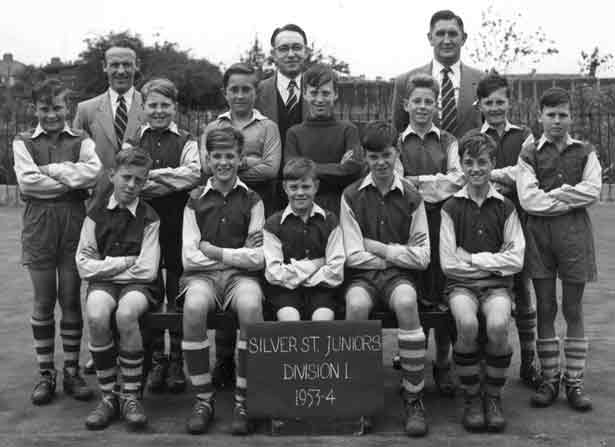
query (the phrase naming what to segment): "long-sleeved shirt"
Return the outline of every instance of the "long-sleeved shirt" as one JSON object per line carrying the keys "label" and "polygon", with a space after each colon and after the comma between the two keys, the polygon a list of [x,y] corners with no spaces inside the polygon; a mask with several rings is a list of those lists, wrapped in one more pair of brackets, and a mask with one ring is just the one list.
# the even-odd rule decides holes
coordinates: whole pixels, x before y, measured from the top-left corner
{"label": "long-sleeved shirt", "polygon": [[[158,274],[160,258],[159,233],[160,222],[154,210],[146,203],[138,199],[124,207],[120,206],[112,193],[105,208],[91,210],[84,221],[76,254],[76,265],[81,278],[90,281],[106,281],[116,283],[151,282],[155,280]],[[85,248],[93,249],[99,256],[91,256],[83,252]],[[130,259],[136,257],[135,263],[131,263]]]}
{"label": "long-sleeved shirt", "polygon": [[[426,203],[434,204],[444,201],[460,189],[466,181],[461,170],[457,141],[453,135],[432,125],[431,129],[421,136],[410,124],[402,134],[399,141],[400,157],[404,176],[418,177],[418,190]],[[396,170],[399,172],[399,164]]]}
{"label": "long-sleeved shirt", "polygon": [[[279,131],[276,123],[263,115],[254,108],[251,120],[239,129],[244,135],[244,147],[242,157],[253,158],[258,160],[255,164],[239,171],[239,176],[242,181],[248,184],[263,183],[277,178],[281,162],[282,150]],[[207,134],[212,130],[233,125],[230,112],[226,112],[207,125],[201,138],[201,157],[204,169],[203,170],[206,175],[211,175],[211,171],[206,162],[207,151],[206,144]]]}
{"label": "long-sleeved shirt", "polygon": [[[203,189],[193,191],[184,212],[182,238],[182,262],[185,271],[223,270],[233,268],[253,271],[262,269],[264,265],[263,247],[248,248],[243,245],[249,235],[262,231],[265,222],[263,202],[256,193],[249,189],[238,177],[231,191],[225,195],[218,191],[210,178]],[[201,250],[199,245],[203,240],[222,248],[222,261],[207,257]]]}
{"label": "long-sleeved shirt", "polygon": [[[510,285],[512,280],[508,278],[503,279],[521,271],[524,261],[525,241],[522,228],[513,203],[501,195],[491,184],[486,197],[481,205],[469,196],[467,186],[463,188],[444,204],[441,213],[440,246],[440,259],[443,272],[449,278],[449,282],[461,283],[465,282],[494,287]],[[471,262],[463,261],[459,255],[460,250],[464,250],[471,255]]]}
{"label": "long-sleeved shirt", "polygon": [[[393,266],[415,270],[423,270],[428,266],[430,259],[430,247],[426,215],[423,201],[414,188],[395,174],[390,191],[383,196],[375,185],[372,177],[370,173],[363,179],[358,181],[346,188],[341,201],[340,221],[346,254],[346,265],[350,268],[366,270],[383,270]],[[382,257],[367,250],[365,246],[365,238],[386,244],[386,256]],[[421,245],[410,245],[408,241],[419,234],[424,234],[427,240]]]}
{"label": "long-sleeved shirt", "polygon": [[521,205],[530,215],[545,216],[559,215],[564,214],[576,208],[584,208],[594,203],[599,197],[602,185],[602,170],[595,151],[591,145],[574,139],[567,135],[565,141],[565,148],[560,152],[555,144],[542,135],[537,142],[529,138],[524,144],[518,161],[517,184],[517,192]]}
{"label": "long-sleeved shirt", "polygon": [[149,173],[149,177],[142,191],[142,195],[146,197],[157,197],[164,196],[177,191],[189,190],[197,186],[201,178],[201,162],[197,142],[188,133],[179,130],[176,123],[172,122],[166,129],[161,130],[153,129],[148,123],[140,128],[140,145],[148,151],[152,157],[153,163]]}
{"label": "long-sleeved shirt", "polygon": [[318,205],[314,203],[309,216],[305,221],[294,213],[289,204],[283,211],[274,214],[267,221],[265,225],[263,246],[266,266],[265,277],[270,284],[281,286],[291,290],[301,286],[306,287],[322,286],[335,287],[342,283],[345,258],[342,233],[337,219],[333,213],[324,210]]}
{"label": "long-sleeved shirt", "polygon": [[41,126],[37,125],[33,131],[23,133],[17,136],[13,142],[14,166],[17,180],[20,190],[24,196],[40,199],[58,199],[73,190],[84,190],[94,185],[102,167],[101,162],[95,151],[95,143],[83,133],[72,129],[66,124],[55,145],[51,139]]}

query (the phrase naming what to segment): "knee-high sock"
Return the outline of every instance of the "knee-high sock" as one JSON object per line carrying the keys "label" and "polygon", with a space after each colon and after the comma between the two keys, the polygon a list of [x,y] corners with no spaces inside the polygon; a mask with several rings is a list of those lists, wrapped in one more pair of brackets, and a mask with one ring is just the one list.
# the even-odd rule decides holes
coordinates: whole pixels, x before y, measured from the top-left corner
{"label": "knee-high sock", "polygon": [[103,346],[95,346],[90,343],[89,346],[90,352],[96,369],[96,373],[100,388],[103,393],[110,393],[114,392],[117,381],[117,351],[113,341],[108,344]]}
{"label": "knee-high sock", "polygon": [[589,347],[589,343],[588,338],[578,338],[566,337],[564,340],[564,352],[566,364],[565,369],[566,378],[573,380],[581,380],[584,374],[586,364],[586,360]]}
{"label": "knee-high sock", "polygon": [[542,374],[544,379],[550,381],[555,381],[559,380],[560,374],[560,345],[558,337],[547,339],[537,339],[536,346],[537,344],[537,352],[541,365]]}
{"label": "knee-high sock", "polygon": [[244,403],[246,399],[247,381],[246,375],[247,369],[247,340],[240,338],[237,343],[237,362],[236,377],[235,400],[239,403]]}
{"label": "knee-high sock", "polygon": [[119,357],[119,363],[122,380],[122,394],[139,395],[141,390],[143,374],[143,361],[144,355],[142,350],[130,351],[124,350],[120,350]]}
{"label": "knee-high sock", "polygon": [[415,398],[423,391],[424,383],[425,341],[425,335],[422,328],[411,330],[398,329],[398,344],[402,370],[402,386],[404,390],[405,397],[410,399]]}
{"label": "knee-high sock", "polygon": [[209,351],[210,345],[208,339],[199,342],[191,341],[182,341],[181,343],[189,377],[197,398],[204,400],[211,400],[214,394],[214,390],[211,381],[211,375],[209,371]]}
{"label": "knee-high sock", "polygon": [[46,318],[38,319],[33,316],[31,318],[31,324],[37,361],[41,372],[46,371],[51,371],[55,369],[54,360],[55,338],[55,322],[53,314]]}
{"label": "knee-high sock", "polygon": [[486,358],[486,390],[489,395],[494,396],[499,396],[506,381],[508,368],[510,367],[512,352],[502,355],[494,355],[487,353]]}
{"label": "knee-high sock", "polygon": [[536,334],[536,311],[529,312],[517,315],[515,320],[518,332],[520,342],[521,358],[522,363],[525,362],[532,362],[534,357]]}
{"label": "knee-high sock", "polygon": [[83,321],[74,322],[60,321],[60,333],[62,341],[64,357],[64,368],[68,374],[73,375],[77,373],[79,366],[79,358],[83,326]]}
{"label": "knee-high sock", "polygon": [[461,388],[463,389],[466,394],[474,396],[478,394],[480,390],[480,368],[478,352],[462,353],[454,351],[453,356],[456,371],[459,378]]}

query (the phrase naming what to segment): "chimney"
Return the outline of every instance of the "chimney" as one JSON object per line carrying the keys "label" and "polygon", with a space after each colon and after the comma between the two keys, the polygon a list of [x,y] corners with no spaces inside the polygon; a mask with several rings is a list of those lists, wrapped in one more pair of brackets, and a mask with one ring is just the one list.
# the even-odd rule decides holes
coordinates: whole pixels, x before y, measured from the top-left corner
{"label": "chimney", "polygon": [[12,63],[13,61],[13,57],[12,53],[4,53],[3,56],[3,62],[8,63]]}

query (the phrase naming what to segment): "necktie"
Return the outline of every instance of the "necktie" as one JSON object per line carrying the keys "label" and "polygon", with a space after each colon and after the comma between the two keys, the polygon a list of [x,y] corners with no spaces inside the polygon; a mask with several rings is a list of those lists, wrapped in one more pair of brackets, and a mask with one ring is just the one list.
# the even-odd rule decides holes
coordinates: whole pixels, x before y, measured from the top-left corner
{"label": "necktie", "polygon": [[441,106],[441,116],[440,127],[445,130],[451,133],[455,132],[457,125],[457,112],[454,88],[451,80],[449,77],[450,68],[444,68],[442,71]]}
{"label": "necktie", "polygon": [[125,99],[123,96],[118,96],[118,104],[116,110],[114,125],[115,130],[118,143],[118,148],[121,149],[126,128],[127,124],[127,109]]}
{"label": "necktie", "polygon": [[293,108],[298,102],[297,89],[297,85],[295,81],[291,80],[288,85],[288,94],[289,92],[288,98],[286,102],[286,105],[287,111],[291,111]]}

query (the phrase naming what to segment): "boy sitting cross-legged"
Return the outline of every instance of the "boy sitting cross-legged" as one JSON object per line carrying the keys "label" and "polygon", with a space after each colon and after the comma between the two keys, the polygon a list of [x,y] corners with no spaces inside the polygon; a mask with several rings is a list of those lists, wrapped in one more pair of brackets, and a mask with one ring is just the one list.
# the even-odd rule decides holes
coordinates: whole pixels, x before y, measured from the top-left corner
{"label": "boy sitting cross-legged", "polygon": [[183,318],[183,337],[182,346],[189,376],[196,396],[196,401],[187,423],[187,431],[192,434],[199,434],[207,431],[214,414],[214,393],[209,370],[209,341],[207,337],[207,314],[218,308],[233,310],[238,316],[240,333],[237,349],[238,362],[232,428],[233,434],[248,434],[249,426],[246,405],[246,360],[247,354],[246,325],[262,321],[262,291],[255,272],[263,268],[262,230],[264,223],[264,208],[262,200],[238,178],[237,174],[241,159],[244,139],[241,131],[229,126],[209,132],[206,139],[207,162],[212,174],[205,186],[193,191],[184,212],[182,256],[184,271],[181,282],[185,295]]}
{"label": "boy sitting cross-legged", "polygon": [[[454,359],[458,376],[465,395],[465,409],[462,421],[467,430],[480,430],[486,427],[489,431],[502,431],[506,424],[501,407],[501,390],[504,385],[512,354],[508,339],[508,327],[511,314],[513,275],[519,272],[523,265],[525,242],[522,229],[513,203],[500,194],[488,180],[495,163],[496,142],[490,137],[476,130],[467,133],[459,142],[461,165],[467,184],[444,204],[441,212],[440,257],[443,271],[447,278],[445,291],[457,328],[457,338],[454,348]],[[485,394],[481,400],[480,357],[478,342],[479,312],[484,316],[487,336]]]}
{"label": "boy sitting cross-legged", "polygon": [[311,160],[302,157],[292,159],[286,163],[283,173],[283,186],[288,198],[289,204],[285,209],[274,214],[266,222],[264,233],[264,252],[266,265],[265,276],[270,285],[268,289],[268,298],[279,321],[297,321],[302,319],[321,320],[334,320],[337,288],[342,282],[345,256],[341,230],[336,216],[331,212],[322,208],[313,201],[318,189],[318,180],[316,176],[316,164]]}
{"label": "boy sitting cross-legged", "polygon": [[[131,428],[141,428],[146,425],[147,419],[140,401],[143,363],[143,345],[138,320],[147,310],[157,308],[163,296],[159,275],[160,250],[159,245],[159,219],[157,213],[138,196],[147,179],[152,160],[146,152],[138,148],[126,148],[116,154],[116,166],[109,175],[114,190],[106,201],[101,200],[91,208],[83,224],[76,256],[77,267],[81,278],[89,282],[87,293],[86,312],[90,338],[90,351],[94,362],[102,396],[98,406],[87,418],[85,423],[87,428],[93,430],[106,428],[119,413]],[[122,381],[122,389],[119,398],[116,392],[118,352],[114,339],[114,325],[119,333],[119,364]]]}
{"label": "boy sitting cross-legged", "polygon": [[424,436],[428,431],[422,399],[424,384],[425,337],[419,318],[416,287],[416,275],[418,270],[424,270],[429,263],[430,251],[426,213],[422,198],[413,186],[395,173],[394,168],[399,152],[395,145],[396,133],[392,126],[384,122],[373,122],[368,124],[363,141],[369,173],[362,179],[347,187],[342,195],[340,219],[347,258],[346,320],[366,320],[374,307],[380,304],[394,310],[399,326],[398,340],[403,374],[402,386],[406,412],[405,431],[410,436]]}

